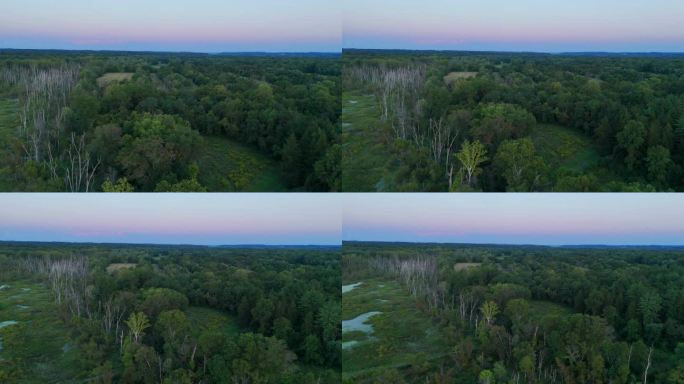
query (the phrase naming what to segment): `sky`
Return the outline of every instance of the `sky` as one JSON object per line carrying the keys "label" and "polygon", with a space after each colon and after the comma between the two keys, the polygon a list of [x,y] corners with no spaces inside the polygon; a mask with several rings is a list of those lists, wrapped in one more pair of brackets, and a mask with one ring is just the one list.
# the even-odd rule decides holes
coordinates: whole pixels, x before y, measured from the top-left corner
{"label": "sky", "polygon": [[435,242],[501,244],[574,245],[684,245],[684,194],[635,194],[631,193],[599,194],[576,193],[519,194],[515,193],[439,194],[419,194],[402,193],[398,194],[344,194],[343,241],[370,241]]}
{"label": "sky", "polygon": [[344,0],[343,5],[343,48],[354,48],[522,51],[548,52],[593,51],[632,52],[684,52],[684,2],[680,0],[448,0]]}
{"label": "sky", "polygon": [[0,194],[0,241],[40,241],[112,243],[179,244],[214,245],[255,244],[280,245],[339,245],[341,233],[341,206],[333,203],[334,194],[207,194]]}
{"label": "sky", "polygon": [[3,0],[0,15],[0,48],[125,50],[144,51],[236,52],[257,51],[284,52],[336,52],[343,48],[384,48],[564,52],[571,51],[595,51],[634,52],[653,51],[684,52],[684,3],[680,0],[399,0],[60,0]]}
{"label": "sky", "polygon": [[338,52],[341,47],[341,20],[339,0],[59,0],[3,0],[0,9],[0,48],[35,49],[69,49],[208,52],[251,52],[258,51],[281,52]]}
{"label": "sky", "polygon": [[340,245],[342,240],[506,244],[569,245],[684,245],[684,194],[638,194],[630,193],[600,194],[578,193],[519,194],[515,193],[443,194],[384,193],[348,194],[323,193],[221,194],[0,194],[0,241],[49,241],[72,242],[219,245],[265,244],[270,245]]}

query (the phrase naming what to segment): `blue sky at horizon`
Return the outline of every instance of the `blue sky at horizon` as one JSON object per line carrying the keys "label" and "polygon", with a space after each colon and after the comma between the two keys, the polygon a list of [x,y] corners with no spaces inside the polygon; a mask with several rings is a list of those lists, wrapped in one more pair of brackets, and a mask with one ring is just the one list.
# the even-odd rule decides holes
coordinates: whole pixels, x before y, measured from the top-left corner
{"label": "blue sky at horizon", "polygon": [[615,245],[684,245],[684,194],[513,194],[387,194],[379,193],[357,194],[39,194],[0,194],[0,241],[48,241],[71,242],[221,245],[250,244],[283,245],[339,245],[343,240],[505,244],[573,245],[590,244]]}
{"label": "blue sky at horizon", "polygon": [[339,245],[341,241],[341,212],[334,203],[333,194],[239,194],[214,194],[208,193],[188,194],[44,194],[25,193],[21,194],[0,194],[0,241],[37,241],[60,242],[226,245],[260,244],[269,245]]}
{"label": "blue sky at horizon", "polygon": [[572,1],[546,0],[422,0],[346,0],[343,4],[343,48],[466,50],[491,51],[577,52],[582,51],[636,52],[684,52],[684,2],[673,0],[579,0]]}
{"label": "blue sky at horizon", "polygon": [[684,52],[684,2],[676,0],[579,0],[573,1],[523,0],[343,0],[67,0],[56,2],[49,0],[4,0],[0,14],[0,48],[211,52],[338,52],[343,48],[369,48],[557,52],[580,51],[645,52]]}
{"label": "blue sky at horizon", "polygon": [[81,0],[3,0],[0,16],[0,48],[41,49],[160,51],[221,52],[339,52],[341,48],[341,16],[337,0]]}
{"label": "blue sky at horizon", "polygon": [[684,194],[640,194],[626,193],[604,194],[577,193],[573,194],[556,193],[526,194],[511,193],[429,194],[429,198],[421,194],[402,193],[398,194],[349,194],[344,196],[343,241],[388,241],[495,244],[582,245],[684,245]]}

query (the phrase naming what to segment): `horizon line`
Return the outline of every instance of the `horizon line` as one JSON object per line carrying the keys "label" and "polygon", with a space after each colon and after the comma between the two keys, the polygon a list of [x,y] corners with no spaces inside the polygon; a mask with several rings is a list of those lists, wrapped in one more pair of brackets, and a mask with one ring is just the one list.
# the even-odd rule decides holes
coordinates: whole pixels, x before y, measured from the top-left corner
{"label": "horizon line", "polygon": [[661,54],[684,55],[684,50],[678,51],[670,51],[648,50],[641,51],[607,50],[573,50],[569,51],[517,50],[465,49],[448,48],[442,49],[420,48],[368,48],[346,47],[334,50],[303,50],[299,51],[267,50],[227,50],[207,51],[175,50],[109,49],[83,49],[61,48],[23,48],[1,47],[0,51],[52,51],[75,52],[116,53],[122,52],[127,53],[162,53],[185,54],[217,55],[224,54],[282,54],[286,55],[309,54],[342,54],[346,51],[396,51],[419,52],[455,52],[478,53],[505,53],[538,54],[558,55],[567,54],[611,54],[618,55],[623,54],[627,55],[634,54]]}
{"label": "horizon line", "polygon": [[55,51],[78,52],[100,52],[104,53],[111,52],[115,53],[120,52],[149,53],[170,53],[193,54],[215,55],[218,54],[298,54],[341,54],[342,49],[336,50],[318,50],[309,51],[305,50],[301,51],[280,51],[259,50],[249,51],[239,50],[233,51],[229,50],[207,51],[168,50],[148,50],[126,49],[82,49],[60,48],[21,48],[1,47],[0,51]]}
{"label": "horizon line", "polygon": [[585,54],[589,53],[596,54],[604,53],[609,54],[671,54],[684,55],[684,50],[680,51],[659,51],[655,50],[651,51],[623,51],[601,50],[588,50],[566,51],[550,51],[518,50],[498,50],[476,49],[452,49],[448,48],[442,49],[418,48],[365,48],[343,47],[342,51],[348,50],[369,51],[402,51],[435,52],[467,52],[490,53],[526,53],[547,54],[551,55],[558,54]]}
{"label": "horizon line", "polygon": [[624,248],[635,248],[639,247],[644,248],[650,247],[667,248],[684,248],[684,243],[680,244],[616,244],[594,243],[560,244],[524,243],[519,244],[511,243],[481,242],[451,242],[429,241],[403,241],[381,240],[342,240],[340,244],[317,244],[313,243],[299,244],[277,244],[255,243],[232,243],[220,244],[178,243],[128,242],[90,242],[80,241],[14,240],[0,240],[0,244],[62,244],[85,245],[110,245],[153,246],[202,247],[206,248],[229,247],[239,248],[270,247],[288,247],[292,248],[319,247],[333,247],[338,248],[343,247],[345,243],[397,244],[430,245],[465,245],[488,246],[535,247],[563,248],[576,247],[594,248],[599,247]]}
{"label": "horizon line", "polygon": [[98,242],[76,241],[60,241],[38,240],[34,241],[30,240],[0,240],[0,244],[14,243],[33,244],[58,244],[103,245],[125,245],[148,246],[167,246],[190,247],[205,247],[209,248],[224,247],[246,247],[244,248],[253,247],[341,247],[341,244],[317,244],[313,243],[303,244],[277,244],[255,243],[214,244],[184,243],[170,243],[136,242]]}
{"label": "horizon line", "polygon": [[342,243],[370,243],[379,243],[427,245],[467,245],[492,246],[535,247],[552,247],[556,248],[579,247],[585,247],[589,248],[594,247],[634,248],[635,247],[659,247],[680,248],[684,248],[684,243],[680,244],[607,244],[595,243],[559,244],[523,243],[519,244],[509,243],[483,242],[482,243],[474,242],[451,242],[429,241],[403,241],[381,240],[343,240]]}

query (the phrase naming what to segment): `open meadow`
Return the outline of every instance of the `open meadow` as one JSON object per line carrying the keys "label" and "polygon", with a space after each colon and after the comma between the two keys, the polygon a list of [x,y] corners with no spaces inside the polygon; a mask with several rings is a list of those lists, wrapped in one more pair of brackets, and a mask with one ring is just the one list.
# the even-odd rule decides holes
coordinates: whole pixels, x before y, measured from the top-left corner
{"label": "open meadow", "polygon": [[[367,382],[372,383],[375,378],[398,369],[408,369],[418,374],[436,361],[440,361],[450,353],[449,346],[440,328],[432,322],[431,318],[420,310],[418,304],[404,288],[396,280],[379,278],[370,278],[343,285],[342,342],[343,380],[350,382],[362,383]],[[348,291],[344,292],[346,286]]]}

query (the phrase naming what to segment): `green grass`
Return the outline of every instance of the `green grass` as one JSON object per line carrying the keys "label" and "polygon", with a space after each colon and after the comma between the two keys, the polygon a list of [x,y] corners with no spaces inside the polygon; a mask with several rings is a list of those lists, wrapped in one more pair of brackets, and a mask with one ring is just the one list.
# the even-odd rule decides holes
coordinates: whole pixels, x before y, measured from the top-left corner
{"label": "green grass", "polygon": [[112,263],[106,267],[106,272],[112,275],[116,275],[119,271],[129,269],[135,268],[137,264],[135,263]]}
{"label": "green grass", "polygon": [[286,191],[287,187],[282,179],[281,173],[277,165],[272,159],[252,148],[228,139],[214,136],[204,138],[204,144],[200,151],[199,168],[200,166],[199,182],[213,192],[226,191],[255,192],[279,192]]}
{"label": "green grass", "polygon": [[397,281],[378,278],[363,280],[363,284],[342,296],[342,316],[345,321],[371,311],[379,311],[383,313],[371,317],[368,321],[373,327],[373,333],[351,332],[343,333],[343,342],[357,341],[356,345],[351,348],[343,349],[343,378],[352,380],[359,383],[370,382],[374,374],[386,368],[404,368],[415,362],[417,357],[421,356],[428,360],[441,358],[449,352],[449,348],[437,325],[433,324],[430,318],[418,309],[415,302],[404,288]]}
{"label": "green grass", "polygon": [[235,336],[240,333],[240,329],[235,319],[226,313],[211,308],[201,307],[190,307],[185,312],[192,326],[192,329],[196,331],[197,335],[202,331],[208,330],[219,331],[229,336]]}
{"label": "green grass", "polygon": [[590,138],[579,132],[573,129],[555,125],[543,124],[539,124],[535,128],[531,136],[534,142],[536,150],[544,159],[548,165],[554,168],[565,168],[579,173],[583,173],[597,166],[599,162],[600,158],[598,151]]}
{"label": "green grass", "polygon": [[[1,281],[0,285],[7,285],[11,287],[0,290],[0,321],[15,320],[17,324],[8,326],[0,330],[0,336],[3,340],[3,347],[0,351],[0,372],[14,370],[18,375],[9,381],[20,383],[56,383],[73,382],[83,374],[82,358],[81,352],[69,338],[69,330],[59,317],[50,292],[44,285],[28,281]],[[22,348],[11,347],[16,344]]]}
{"label": "green grass", "polygon": [[107,86],[112,83],[130,80],[133,78],[134,73],[128,72],[110,72],[112,73],[107,73],[100,77],[96,81],[98,86],[102,88]]}
{"label": "green grass", "polygon": [[461,262],[459,263],[455,263],[453,267],[455,271],[460,271],[467,270],[469,269],[478,267],[482,265],[482,263],[481,263]]}
{"label": "green grass", "polygon": [[571,309],[558,304],[546,301],[534,300],[529,301],[530,315],[533,318],[540,319],[544,317],[551,316],[567,316],[573,313]]}
{"label": "green grass", "polygon": [[385,190],[385,179],[389,176],[388,161],[391,157],[385,140],[385,133],[388,128],[380,119],[381,113],[374,96],[344,92],[342,100],[342,141],[343,145],[342,166],[342,191],[349,192],[371,192]]}
{"label": "green grass", "polygon": [[9,147],[16,134],[16,130],[19,125],[18,112],[19,105],[18,100],[14,99],[5,98],[0,100],[0,159],[4,159],[3,164],[0,164],[0,191],[10,191],[14,189],[8,175],[9,169],[5,168],[7,158],[9,158],[11,149]]}
{"label": "green grass", "polygon": [[593,143],[591,138],[574,129],[556,125],[540,124],[535,127],[531,137],[534,142],[536,151],[543,157],[546,163],[554,173],[561,174],[567,171],[577,174],[593,174],[597,179],[599,185],[605,185],[612,181],[621,180],[612,170],[601,164],[601,158],[597,146]]}
{"label": "green grass", "polygon": [[443,79],[446,85],[450,86],[458,81],[463,79],[467,79],[475,77],[478,75],[478,72],[450,72],[450,73],[446,75]]}

